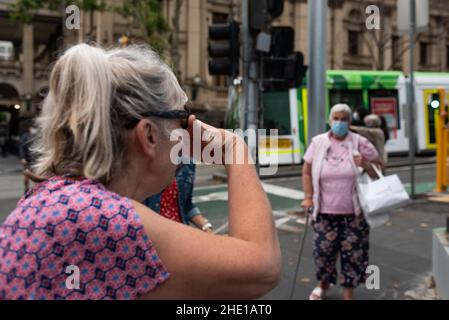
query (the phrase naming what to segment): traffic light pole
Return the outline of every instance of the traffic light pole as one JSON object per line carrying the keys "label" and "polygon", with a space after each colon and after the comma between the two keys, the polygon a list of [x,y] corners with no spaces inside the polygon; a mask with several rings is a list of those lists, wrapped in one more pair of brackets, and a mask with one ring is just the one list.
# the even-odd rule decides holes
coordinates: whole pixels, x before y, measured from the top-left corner
{"label": "traffic light pole", "polygon": [[308,53],[309,61],[308,90],[308,106],[309,119],[308,142],[310,143],[312,137],[325,131],[326,127],[325,114],[326,97],[325,93],[326,87],[326,29],[327,4],[327,0],[316,0],[308,2]]}
{"label": "traffic light pole", "polygon": [[409,88],[408,92],[409,96],[409,153],[410,171],[411,197],[414,198],[415,196],[415,147],[416,142],[415,135],[415,112],[414,114],[415,106],[414,77],[414,55],[415,45],[416,23],[416,0],[411,0],[410,7],[410,21],[409,38],[410,44],[409,49],[410,59],[409,57],[410,67]]}
{"label": "traffic light pole", "polygon": [[253,45],[254,41],[250,32],[249,0],[242,0],[242,14],[243,36],[243,85],[244,97],[243,101],[244,111],[244,119],[243,128],[245,132],[248,129],[254,130],[256,134],[256,140],[254,144],[252,139],[248,140],[250,151],[258,166],[258,139],[257,135],[258,123],[258,85],[257,81],[258,77],[258,64],[254,57]]}

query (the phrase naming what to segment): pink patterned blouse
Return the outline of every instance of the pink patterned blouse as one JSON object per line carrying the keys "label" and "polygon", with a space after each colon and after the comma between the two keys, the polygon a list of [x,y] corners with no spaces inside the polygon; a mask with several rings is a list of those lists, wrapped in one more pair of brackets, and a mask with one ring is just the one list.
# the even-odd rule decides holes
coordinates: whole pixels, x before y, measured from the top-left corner
{"label": "pink patterned blouse", "polygon": [[20,200],[16,208],[8,217],[0,228],[0,299],[134,299],[152,290],[169,277],[151,241],[145,233],[142,223],[130,200],[107,190],[100,182],[88,179],[65,176],[57,176],[37,185]]}

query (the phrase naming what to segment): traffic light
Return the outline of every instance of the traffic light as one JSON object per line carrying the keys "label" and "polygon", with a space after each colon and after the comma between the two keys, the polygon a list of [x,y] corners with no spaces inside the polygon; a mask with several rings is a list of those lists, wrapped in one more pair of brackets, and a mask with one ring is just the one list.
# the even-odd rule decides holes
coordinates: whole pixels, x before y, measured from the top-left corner
{"label": "traffic light", "polygon": [[284,8],[284,0],[267,0],[267,10],[270,15],[271,19],[274,19],[279,17],[282,15]]}
{"label": "traffic light", "polygon": [[293,52],[294,48],[294,40],[295,36],[294,29],[290,27],[272,27],[270,32],[271,36],[271,48],[269,53],[263,57],[263,77],[266,82],[271,82],[268,88],[274,90],[283,90],[300,85],[307,71],[307,66],[304,65],[304,55],[300,52]]}
{"label": "traffic light", "polygon": [[440,106],[440,97],[439,93],[434,93],[431,95],[430,104],[429,102],[430,107],[434,109],[438,109]]}
{"label": "traffic light", "polygon": [[284,8],[284,0],[250,0],[249,3],[250,25],[251,29],[255,31],[259,31],[263,29],[266,25],[268,23],[282,15]]}
{"label": "traffic light", "polygon": [[209,42],[208,46],[209,58],[209,73],[212,75],[225,75],[234,78],[238,76],[239,72],[240,50],[240,45],[239,38],[240,30],[239,26],[235,20],[231,19],[225,24],[214,24],[209,27]]}
{"label": "traffic light", "polygon": [[294,48],[294,42],[295,32],[293,27],[271,27],[271,50],[270,55],[277,57],[286,57],[293,52]]}
{"label": "traffic light", "polygon": [[290,87],[299,87],[302,83],[304,77],[305,77],[308,67],[304,63],[304,56],[302,52],[296,52],[291,54],[288,59],[286,63],[285,74],[286,79],[290,82]]}

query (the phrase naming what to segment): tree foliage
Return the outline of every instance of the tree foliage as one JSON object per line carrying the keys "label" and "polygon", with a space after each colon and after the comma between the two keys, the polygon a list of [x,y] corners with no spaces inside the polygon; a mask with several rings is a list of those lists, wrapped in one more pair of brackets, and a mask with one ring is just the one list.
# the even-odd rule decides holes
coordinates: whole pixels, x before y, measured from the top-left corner
{"label": "tree foliage", "polygon": [[65,0],[18,0],[9,6],[10,16],[13,21],[19,21],[25,23],[31,23],[38,10],[45,9],[60,11],[67,6],[72,4],[78,6],[80,10],[93,12],[94,11],[108,11],[117,13],[125,17],[132,17],[137,24],[145,41],[161,54],[167,51],[169,47],[168,38],[168,34],[170,30],[162,14],[161,6],[159,0],[124,0],[121,5],[117,6],[107,4],[105,0],[73,0],[69,1]]}

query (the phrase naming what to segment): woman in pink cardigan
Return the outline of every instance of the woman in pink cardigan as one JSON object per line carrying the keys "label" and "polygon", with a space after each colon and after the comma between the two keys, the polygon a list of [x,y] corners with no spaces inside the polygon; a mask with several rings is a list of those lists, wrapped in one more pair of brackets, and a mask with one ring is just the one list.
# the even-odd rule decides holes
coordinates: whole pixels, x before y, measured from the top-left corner
{"label": "woman in pink cardigan", "polygon": [[351,300],[353,296],[353,289],[365,281],[365,270],[368,265],[369,229],[361,211],[356,191],[356,180],[360,166],[373,175],[370,162],[381,163],[375,148],[367,139],[348,130],[352,112],[349,106],[342,104],[338,104],[331,108],[329,122],[331,127],[330,131],[314,137],[304,157],[305,162],[303,168],[303,184],[305,195],[302,205],[305,210],[312,213],[313,217],[312,224],[314,231],[314,255],[318,285],[312,292],[310,296],[310,300],[320,300],[324,298],[329,287],[336,283],[337,277],[336,262],[339,254],[341,261],[340,284],[344,287],[343,296],[345,300]]}

